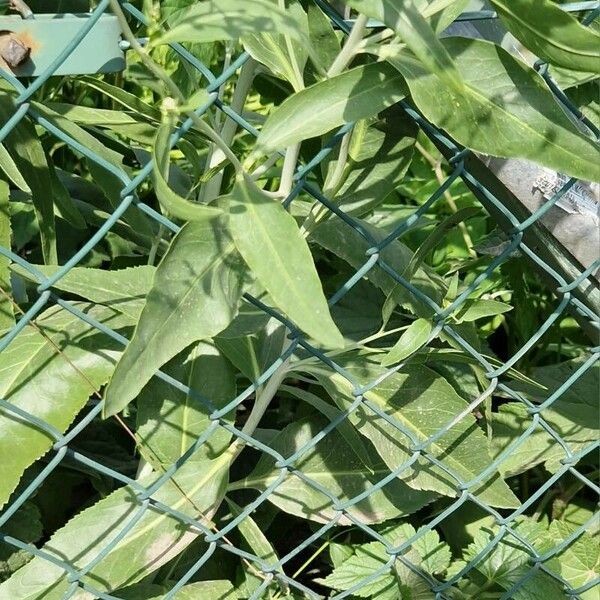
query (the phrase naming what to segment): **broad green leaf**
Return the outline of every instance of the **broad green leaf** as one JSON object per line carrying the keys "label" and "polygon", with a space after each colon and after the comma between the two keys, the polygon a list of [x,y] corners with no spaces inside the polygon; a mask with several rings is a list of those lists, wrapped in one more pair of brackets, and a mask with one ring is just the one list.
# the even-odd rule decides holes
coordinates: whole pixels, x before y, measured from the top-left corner
{"label": "broad green leaf", "polygon": [[[58,264],[58,258],[56,244],[56,231],[55,220],[50,172],[44,149],[32,123],[27,118],[23,118],[15,125],[6,139],[5,143],[18,170],[30,189],[36,216],[39,226],[43,259],[46,264]],[[0,94],[0,122],[7,122],[12,116],[15,111],[12,99],[9,95]]]}
{"label": "broad green leaf", "polygon": [[[546,565],[549,570],[567,582],[573,589],[577,589],[600,577],[600,543],[598,539],[591,536],[587,531],[579,534],[575,541],[567,545],[565,549],[554,556]],[[576,531],[577,527],[555,520],[549,525],[548,536],[556,546],[564,542]],[[597,585],[579,594],[582,600],[595,600],[597,596]]]}
{"label": "broad green leaf", "polygon": [[[326,417],[332,422],[341,416],[341,412],[338,408],[314,394],[299,387],[284,385],[279,386],[279,392],[285,392],[310,405]],[[370,454],[366,445],[361,437],[349,421],[345,419],[337,424],[336,430],[344,439],[349,448],[366,465],[370,464]]]}
{"label": "broad green leaf", "polygon": [[[15,321],[12,300],[10,274],[10,260],[2,255],[0,255],[0,332],[7,330],[15,325]],[[9,208],[9,189],[8,184],[0,180],[0,246],[10,250],[11,246],[11,226]]]}
{"label": "broad green leaf", "polygon": [[[365,464],[350,450],[341,434],[334,430],[298,458],[294,464],[295,468],[327,490],[341,501],[350,499],[364,492],[389,474],[389,469],[370,447],[370,464]],[[413,490],[399,480],[395,480],[381,489],[373,490],[369,497],[353,505],[348,509],[350,514],[366,523],[377,523],[388,519],[410,514],[423,507],[435,498],[435,494]],[[285,512],[321,523],[329,522],[336,515],[330,498],[291,472],[268,497],[269,501]],[[270,443],[270,447],[287,457],[302,449],[328,423],[320,417],[297,421],[285,427]],[[274,459],[263,454],[254,471],[244,480],[231,484],[230,489],[240,489],[251,488],[263,490],[277,479],[280,469],[274,467]],[[351,521],[345,516],[338,521],[338,525],[350,525]]]}
{"label": "broad green leaf", "polygon": [[326,72],[334,61],[340,50],[340,44],[332,25],[331,21],[322,11],[319,7],[312,3],[309,3],[307,11],[308,21],[309,39],[313,50],[311,58],[316,65],[322,72]]}
{"label": "broad green leaf", "polygon": [[455,317],[458,323],[474,321],[483,318],[500,315],[512,310],[513,307],[506,303],[494,300],[482,299],[477,299],[473,300],[467,300],[463,306],[459,310]]}
{"label": "broad green leaf", "polygon": [[[51,287],[55,289],[71,293],[98,304],[103,304],[129,317],[132,323],[136,323],[145,304],[146,296],[151,288],[156,268],[152,266],[139,266],[113,271],[84,267],[73,267]],[[10,267],[14,272],[31,281],[37,282],[36,278],[28,271],[18,265],[14,264]],[[55,266],[31,265],[47,277],[52,276],[61,267]]]}
{"label": "broad green leaf", "polygon": [[303,39],[295,16],[280,8],[275,0],[246,0],[242,2],[235,0],[220,0],[218,5],[213,2],[198,2],[176,13],[171,20],[172,27],[150,43],[154,46],[175,42],[188,42],[203,43],[221,40],[235,40],[247,34],[253,34],[259,31],[265,33],[272,32],[288,35],[296,39]]}
{"label": "broad green leaf", "polygon": [[[357,269],[364,265],[366,253],[370,246],[369,241],[335,216],[315,229],[312,238],[319,244],[347,262],[353,267]],[[415,314],[422,317],[429,317],[433,314],[431,308],[393,280],[387,273],[377,267],[369,271],[366,278],[387,295],[392,293],[396,303],[408,308]],[[381,257],[389,267],[393,268],[399,275],[403,275],[410,263],[414,253],[400,241],[394,241],[381,252]],[[445,291],[441,282],[424,268],[420,268],[408,280],[418,289],[436,302],[440,303]],[[363,221],[358,221],[361,227],[378,242],[383,240],[388,234],[384,229],[375,227]]]}
{"label": "broad green leaf", "polygon": [[[29,544],[34,544],[43,536],[43,526],[41,520],[41,515],[38,507],[31,502],[26,502],[15,513],[2,528],[2,533]],[[0,582],[5,580],[12,574],[28,562],[31,558],[31,554],[5,542],[0,542]]]}
{"label": "broad green leaf", "polygon": [[[243,36],[242,41],[245,50],[255,59],[268,67],[274,75],[288,81],[296,92],[304,88],[303,72],[307,61],[309,48],[305,41],[299,41],[296,35],[293,39],[288,35],[284,35],[277,33],[261,33],[257,35]],[[304,40],[308,39],[308,24],[306,14],[299,3],[295,0],[282,1],[280,3],[280,8],[284,8],[295,20]]]}
{"label": "broad green leaf", "polygon": [[238,180],[230,197],[230,226],[236,247],[252,271],[268,292],[275,304],[300,328],[325,347],[343,347],[344,341],[330,315],[329,310],[308,244],[301,235],[294,219],[280,203],[263,195],[259,189],[243,180]]}
{"label": "broad green leaf", "polygon": [[105,393],[105,416],[115,414],[133,400],[159,368],[186,347],[195,341],[207,339],[219,333],[228,326],[237,313],[246,271],[221,220],[188,222],[174,238],[169,249],[156,271],[153,283],[132,338],[117,366]]}
{"label": "broad green leaf", "polygon": [[434,74],[449,87],[462,89],[463,85],[461,76],[448,53],[425,18],[421,13],[413,0],[348,0],[348,4],[360,12],[368,16],[379,20],[396,32],[419,60],[430,72]]}
{"label": "broad green leaf", "polygon": [[[25,328],[2,353],[0,372],[0,397],[18,408],[27,412],[61,432],[67,429],[93,393],[98,391],[111,375],[123,346],[57,305],[43,312],[35,321],[36,327],[32,325]],[[24,470],[49,450],[54,442],[51,437],[33,425],[17,418],[5,409],[0,409],[0,453],[4,459],[0,463],[0,506],[4,505],[17,485]],[[120,330],[131,324],[130,320],[109,308],[74,302],[74,307],[114,330]],[[21,440],[17,451],[15,451],[15,440]]]}
{"label": "broad green leaf", "polygon": [[[140,519],[127,534],[83,579],[90,585],[102,592],[108,592],[135,583],[155,571],[175,557],[203,533],[176,518],[153,508],[148,508]],[[119,489],[78,514],[50,538],[43,550],[58,559],[65,561],[77,570],[89,564],[139,511],[142,504],[133,488],[127,486]],[[224,495],[231,456],[226,452],[210,460],[186,464],[152,496],[155,500],[173,509],[207,524],[220,504]],[[0,586],[0,597],[15,600],[62,600],[70,586],[64,570],[43,558],[36,557]],[[160,474],[153,473],[137,481],[148,488]]]}
{"label": "broad green leaf", "polygon": [[533,2],[526,0],[490,0],[509,31],[530,50],[540,58],[555,65],[576,71],[600,73],[600,34],[592,28],[584,26],[572,15],[548,0],[537,0]]}
{"label": "broad green leaf", "polygon": [[372,116],[402,99],[406,94],[406,89],[403,79],[398,72],[385,63],[373,63],[354,68],[339,75],[317,83],[289,97],[269,116],[260,133],[257,142],[259,149],[265,153],[290,146],[303,140],[318,136],[346,123]]}
{"label": "broad green leaf", "polygon": [[429,339],[433,326],[432,322],[427,319],[417,319],[405,330],[391,350],[387,353],[380,364],[385,367],[401,362],[419,350]]}
{"label": "broad green leaf", "polygon": [[600,167],[597,160],[598,146],[579,131],[556,101],[540,76],[532,69],[498,46],[486,41],[461,38],[448,38],[441,41],[455,61],[465,83],[465,89],[461,92],[443,85],[414,59],[405,53],[389,59],[405,77],[413,100],[426,117],[436,125],[444,129],[457,141],[473,150],[504,158],[524,158],[569,175],[591,181],[600,180]]}
{"label": "broad green leaf", "polygon": [[[212,412],[201,399],[207,399],[219,410],[236,396],[235,373],[228,362],[211,343],[199,342],[190,350],[178,355],[164,367],[164,371],[178,381],[191,388],[192,393],[185,393],[172,385],[157,378],[152,378],[140,393],[137,414],[137,434],[140,439],[140,452],[157,471],[168,468],[187,451],[197,439],[204,434],[211,423],[208,415]],[[198,464],[220,454],[227,446],[232,434],[220,426],[187,461]]]}
{"label": "broad green leaf", "polygon": [[153,178],[157,197],[162,207],[166,212],[168,216],[172,216],[185,221],[204,221],[215,218],[223,213],[220,209],[196,203],[182,197],[169,187],[169,141],[175,122],[172,115],[165,115],[162,123],[158,130],[154,145],[153,164]]}
{"label": "broad green leaf", "polygon": [[[539,425],[529,432],[532,424],[532,418],[525,405],[519,402],[511,402],[501,406],[493,418],[492,456],[497,457],[520,436],[528,432],[526,439],[505,458],[498,467],[506,477],[518,474],[543,463],[547,470],[553,473],[562,467],[561,460],[566,457],[565,451],[548,432]],[[569,396],[559,398],[549,407],[542,412],[543,419],[563,440],[574,454],[593,447],[599,436],[599,414],[597,405],[574,401]],[[597,399],[597,389],[590,398]]]}
{"label": "broad green leaf", "polygon": [[[488,442],[471,413],[465,409],[469,406],[442,377],[423,365],[406,365],[400,371],[388,376],[380,383],[365,393],[365,398],[388,416],[384,419],[363,403],[352,412],[349,419],[360,432],[371,441],[389,468],[395,470],[407,463],[412,456],[410,434],[417,444],[424,442],[461,416],[443,435],[427,445],[427,451],[464,482],[470,481],[486,470],[492,460],[487,450]],[[455,479],[423,457],[399,473],[399,477],[414,489],[435,491],[440,494],[454,496],[460,493]],[[508,508],[518,506],[518,501],[501,477],[496,473],[472,490],[479,498],[492,506]],[[311,367],[311,371],[318,377],[340,409],[345,410],[354,400],[352,384],[338,373],[332,373],[320,367]],[[385,371],[368,356],[359,356],[336,361],[363,386],[375,381]]]}

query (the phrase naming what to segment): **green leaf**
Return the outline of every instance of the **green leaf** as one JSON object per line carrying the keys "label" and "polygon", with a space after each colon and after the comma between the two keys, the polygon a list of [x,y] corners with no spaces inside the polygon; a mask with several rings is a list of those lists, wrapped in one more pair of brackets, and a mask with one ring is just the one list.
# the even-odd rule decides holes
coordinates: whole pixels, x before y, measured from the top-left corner
{"label": "green leaf", "polygon": [[402,77],[385,63],[373,63],[354,68],[339,75],[317,83],[289,97],[269,116],[260,133],[257,142],[259,149],[265,153],[287,147],[306,139],[318,136],[346,123],[372,116],[402,99],[406,94],[406,88]]}
{"label": "green leaf", "polygon": [[[37,506],[31,502],[25,502],[8,521],[2,528],[3,535],[10,536],[23,542],[28,544],[32,544],[36,542],[42,537],[43,529],[40,512]],[[0,582],[6,579],[30,560],[31,556],[28,552],[20,549],[5,542],[0,542]]]}
{"label": "green leaf", "polygon": [[503,314],[513,309],[510,305],[496,300],[480,299],[466,300],[464,304],[459,310],[455,317],[458,323],[469,322],[488,317]]}
{"label": "green leaf", "polygon": [[309,39],[313,50],[311,57],[320,71],[326,72],[334,61],[340,51],[340,44],[332,25],[331,21],[322,11],[319,7],[312,3],[310,3],[307,10],[308,20]]}
{"label": "green leaf", "polygon": [[[357,597],[373,597],[377,599],[404,600],[433,600],[435,596],[426,580],[419,574],[408,568],[404,563],[397,560],[388,572],[383,573],[373,581],[354,592]],[[390,559],[382,543],[371,542],[366,544],[357,545],[354,549],[354,553],[338,566],[320,583],[338,590],[348,590],[353,586],[361,583],[376,571],[384,567]],[[410,564],[424,572],[431,574],[444,572],[450,564],[451,554],[447,545],[441,542],[436,531],[426,531],[402,555]],[[416,535],[415,529],[406,522],[386,529],[382,533],[393,546],[397,546]]]}
{"label": "green leaf", "polygon": [[14,185],[21,190],[30,193],[31,189],[23,177],[18,168],[4,144],[0,143],[0,168]]}
{"label": "green leaf", "polygon": [[[42,313],[35,321],[36,326],[27,326],[2,353],[0,372],[0,397],[46,423],[62,433],[69,427],[90,396],[108,380],[122,349],[120,344],[61,307],[55,306]],[[0,463],[0,506],[4,505],[17,485],[24,470],[49,450],[55,441],[49,435],[4,409],[0,409],[0,453],[4,458]],[[129,320],[111,309],[82,303],[72,303],[73,306],[106,326],[118,331],[131,324]],[[17,451],[14,440],[21,440]]]}
{"label": "green leaf", "polygon": [[[474,563],[474,569],[467,574],[478,587],[485,586],[490,588],[494,584],[512,592],[511,598],[518,600],[541,600],[545,598],[561,598],[564,590],[557,580],[549,576],[541,570],[532,570],[530,562],[531,554],[525,545],[512,535],[506,533],[501,540],[493,546],[491,552],[485,553],[483,559]],[[543,525],[530,519],[524,519],[510,526],[529,542],[540,554],[551,549],[553,545],[549,540]],[[464,558],[468,561],[473,560],[488,549],[488,544],[498,532],[494,529],[483,527],[476,533],[474,542],[465,550]],[[512,586],[518,582],[523,583],[515,590]]]}
{"label": "green leaf", "polygon": [[383,203],[397,188],[403,179],[413,158],[417,131],[413,122],[408,119],[404,111],[391,108],[384,112],[380,121],[371,124],[366,120],[359,121],[353,129],[343,181],[335,195],[336,202],[349,214],[359,216],[372,210]]}
{"label": "green leaf", "polygon": [[[173,599],[177,600],[236,600],[240,597],[234,588],[231,582],[227,580],[207,580],[193,583],[183,586],[177,593]],[[161,595],[159,596],[132,598],[130,600],[161,600],[165,597]]]}
{"label": "green leaf", "polygon": [[168,181],[169,177],[169,140],[173,129],[174,123],[172,116],[167,115],[159,128],[155,139],[153,159],[153,178],[157,197],[161,205],[168,215],[187,221],[204,221],[215,218],[223,213],[220,209],[196,203],[182,197],[170,188]]}
{"label": "green leaf", "polygon": [[245,0],[242,4],[237,0],[220,0],[218,7],[212,2],[198,2],[176,13],[171,20],[172,28],[151,41],[152,46],[176,42],[186,42],[203,43],[221,40],[238,39],[246,34],[274,32],[302,40],[301,31],[294,15],[280,8],[274,0]]}
{"label": "green leaf", "polygon": [[[334,430],[298,458],[294,464],[295,468],[327,490],[341,501],[349,500],[365,491],[389,474],[389,469],[370,447],[370,464],[365,464],[352,452],[339,432]],[[399,480],[395,480],[380,490],[373,489],[367,498],[353,505],[347,512],[364,523],[375,523],[415,512],[433,500],[435,494],[413,490]],[[336,514],[330,498],[311,486],[298,476],[290,473],[269,496],[268,500],[287,513],[322,523],[329,522]],[[287,457],[302,449],[327,423],[323,418],[313,418],[296,421],[285,427],[270,443],[271,448]],[[230,490],[250,488],[264,490],[277,479],[281,469],[275,468],[273,457],[262,455],[254,471],[244,480],[231,484]],[[338,525],[349,525],[353,522],[344,516],[338,521]]]}
{"label": "green leaf", "polygon": [[[39,226],[43,259],[46,264],[58,264],[58,258],[56,244],[56,231],[55,220],[50,172],[44,149],[32,123],[25,117],[17,123],[6,138],[5,142],[15,165],[30,189],[36,216]],[[15,110],[12,99],[9,95],[0,94],[0,121],[7,122],[12,116]]]}
{"label": "green leaf", "polygon": [[[10,260],[2,255],[0,255],[0,332],[7,330],[15,325],[15,321],[12,300],[10,276]],[[11,246],[11,226],[9,208],[9,189],[8,184],[0,180],[0,246],[10,250]]]}
{"label": "green leaf", "polygon": [[[568,544],[564,550],[545,563],[549,570],[567,582],[573,589],[577,589],[600,577],[600,543],[597,538],[592,537],[588,532],[582,531],[573,542]],[[566,541],[578,528],[561,521],[554,521],[549,525],[548,535],[556,547]],[[595,600],[597,596],[597,585],[587,590],[578,594],[582,600]]]}
{"label": "green leaf", "polygon": [[462,89],[463,85],[461,76],[448,53],[425,18],[412,0],[348,0],[348,4],[360,12],[370,17],[377,19],[395,31],[419,60],[430,72],[434,74],[449,87]]}
{"label": "green leaf", "polygon": [[[319,244],[347,262],[356,269],[364,265],[366,253],[371,245],[362,235],[335,217],[318,226],[312,234],[312,238]],[[431,317],[433,310],[409,292],[402,286],[397,284],[387,273],[380,269],[375,268],[370,270],[366,277],[370,281],[386,295],[393,294],[393,298],[397,304],[407,307],[415,314],[422,317]],[[439,304],[445,293],[441,280],[424,268],[419,268],[408,280],[419,290]],[[387,265],[401,275],[405,272],[413,256],[413,252],[401,242],[397,240],[386,246],[381,253],[381,257]],[[381,228],[377,228],[363,221],[357,221],[360,225],[376,242],[380,242],[387,236],[388,232]]]}
{"label": "green leaf", "polygon": [[[83,577],[84,581],[99,591],[108,592],[135,583],[158,569],[180,553],[192,542],[202,536],[200,531],[174,517],[155,509],[149,508],[123,539],[96,565]],[[127,522],[137,514],[142,504],[132,487],[126,485],[78,514],[49,539],[43,550],[57,559],[67,562],[75,569],[81,569],[88,565],[108,543],[120,533]],[[213,459],[186,464],[152,496],[155,500],[207,525],[223,499],[231,456],[227,451]],[[62,600],[70,587],[66,572],[60,567],[42,557],[36,557],[0,586],[0,597],[15,600]],[[155,472],[137,481],[148,488],[159,477]]]}
{"label": "green leaf", "polygon": [[222,220],[188,222],[174,238],[168,251],[156,271],[153,284],[132,338],[125,350],[105,393],[105,416],[115,414],[133,400],[158,369],[183,349],[195,341],[210,338],[226,328],[237,313],[244,279],[246,273]]}
{"label": "green leaf", "polygon": [[391,350],[387,353],[380,364],[385,367],[401,362],[415,353],[428,341],[433,328],[432,321],[425,319],[417,319],[405,330]]}
{"label": "green leaf", "polygon": [[275,304],[300,328],[326,347],[342,347],[344,343],[342,336],[331,318],[324,293],[308,245],[302,236],[293,218],[280,203],[263,195],[259,189],[243,180],[238,180],[230,197],[230,226],[235,243],[240,253],[257,278],[267,290]]}
{"label": "green leaf", "polygon": [[455,61],[465,83],[464,92],[444,86],[415,60],[404,54],[388,59],[405,77],[413,99],[426,118],[445,130],[457,141],[473,150],[504,158],[524,158],[569,175],[591,181],[600,180],[600,167],[597,160],[598,146],[579,131],[556,101],[540,76],[532,69],[498,46],[486,41],[461,38],[449,38],[441,41]]}
{"label": "green leaf", "polygon": [[[192,349],[177,356],[164,367],[164,371],[178,381],[191,388],[192,393],[185,393],[172,385],[157,378],[152,378],[140,393],[137,414],[137,433],[140,439],[140,452],[157,471],[168,468],[187,451],[198,438],[203,435],[212,422],[208,417],[211,412],[201,399],[208,399],[218,410],[236,397],[235,374],[228,362],[211,343],[199,342]],[[227,446],[232,434],[220,426],[186,462],[200,463],[220,454]],[[233,414],[227,420],[232,421]]]}
{"label": "green leaf", "polygon": [[227,329],[223,332],[227,337],[220,335],[215,337],[215,344],[219,349],[236,367],[242,373],[254,384],[273,362],[279,358],[284,348],[286,329],[280,322],[273,318],[263,325],[263,320],[259,321],[255,330],[249,335],[234,337],[228,337]]}
{"label": "green leaf", "polygon": [[[261,33],[257,35],[249,35],[242,38],[244,49],[255,59],[268,67],[274,75],[288,81],[296,92],[304,88],[303,72],[308,58],[308,46],[304,41],[300,42],[296,39],[292,39],[289,35],[283,35],[276,33]],[[287,7],[284,3],[286,12],[293,16],[304,39],[308,39],[308,24],[306,14],[299,3],[295,0],[287,2]]]}
{"label": "green leaf", "polygon": [[600,34],[592,28],[584,26],[573,16],[559,6],[547,0],[538,0],[534,3],[527,0],[490,0],[494,7],[510,32],[530,50],[544,61],[572,70],[586,72],[600,73]]}
{"label": "green leaf", "polygon": [[[51,288],[71,293],[98,304],[104,304],[130,318],[132,323],[136,323],[144,306],[146,297],[152,286],[152,281],[157,268],[147,265],[111,271],[86,267],[72,267]],[[62,267],[32,264],[32,266],[48,278],[53,275]],[[16,273],[32,282],[38,281],[28,270],[14,263],[10,268]]]}
{"label": "green leaf", "polygon": [[[361,434],[368,438],[391,470],[395,470],[412,458],[410,437],[401,430],[409,432],[417,443],[424,442],[459,416],[464,415],[440,437],[428,444],[427,451],[463,481],[471,481],[489,467],[491,458],[487,450],[487,440],[467,408],[467,404],[443,378],[425,366],[417,365],[405,365],[402,370],[388,376],[380,383],[365,393],[365,397],[388,416],[381,418],[364,403],[358,406],[348,417]],[[460,494],[455,479],[423,457],[398,474],[406,483],[415,489],[435,491],[440,494],[454,496]],[[479,498],[492,506],[509,508],[518,506],[518,500],[496,472],[485,483],[471,489]],[[352,384],[342,376],[319,367],[310,367],[341,410],[346,410],[354,400]],[[369,356],[359,355],[335,360],[361,385],[367,385],[385,373]]]}

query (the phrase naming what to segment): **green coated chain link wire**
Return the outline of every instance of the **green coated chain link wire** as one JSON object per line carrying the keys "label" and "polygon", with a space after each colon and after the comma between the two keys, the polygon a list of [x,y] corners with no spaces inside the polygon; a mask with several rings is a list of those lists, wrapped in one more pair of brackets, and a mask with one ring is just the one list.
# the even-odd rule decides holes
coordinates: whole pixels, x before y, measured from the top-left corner
{"label": "green coated chain link wire", "polygon": [[[598,440],[576,454],[544,418],[544,412],[600,358],[600,347],[589,348],[589,357],[544,403],[535,405],[500,380],[502,375],[525,354],[569,307],[598,329],[600,318],[571,293],[600,266],[600,259],[570,282],[560,275],[523,242],[524,231],[538,220],[574,183],[570,181],[525,222],[520,222],[470,171],[465,161],[470,152],[458,146],[407,103],[401,105],[425,134],[449,152],[452,171],[443,185],[409,219],[413,220],[433,205],[451,182],[458,178],[477,188],[512,223],[513,231],[509,246],[444,310],[387,264],[381,252],[407,228],[407,218],[382,242],[377,242],[350,216],[345,213],[306,180],[308,175],[337,145],[353,125],[344,125],[314,158],[295,172],[293,190],[285,201],[287,207],[301,192],[309,194],[365,239],[369,246],[362,266],[329,300],[331,306],[338,302],[370,271],[379,269],[434,311],[435,334],[443,330],[484,368],[489,382],[487,389],[429,439],[420,442],[402,423],[390,417],[364,395],[379,379],[363,387],[329,357],[310,345],[283,316],[246,293],[245,300],[282,322],[292,331],[290,346],[253,385],[219,411],[212,409],[210,428],[149,489],[109,467],[72,450],[71,444],[102,411],[102,403],[97,403],[79,423],[64,435],[43,421],[0,398],[0,409],[46,432],[55,442],[45,468],[25,487],[0,516],[0,540],[50,562],[64,570],[70,586],[64,596],[65,600],[84,590],[103,600],[117,600],[118,596],[95,589],[86,575],[125,538],[148,509],[161,512],[202,533],[208,546],[206,550],[163,598],[169,600],[200,570],[218,547],[251,562],[264,579],[250,598],[260,599],[274,580],[313,599],[321,596],[283,571],[292,558],[328,533],[342,517],[385,546],[390,560],[350,589],[332,596],[337,599],[348,597],[390,570],[398,560],[427,583],[437,599],[449,599],[448,590],[504,540],[517,540],[529,553],[530,568],[501,598],[510,599],[539,570],[559,581],[568,597],[575,598],[600,583],[598,578],[575,590],[545,565],[598,521],[598,513],[561,543],[541,555],[514,527],[515,521],[563,475],[570,473],[597,495],[600,488],[576,469],[581,459],[598,451]],[[111,537],[95,558],[81,568],[1,532],[3,527],[66,457],[130,486],[137,494],[138,509],[115,537]],[[347,379],[353,387],[354,403],[302,448],[287,458],[231,425],[223,418],[253,393],[299,347],[321,361],[329,369]],[[555,282],[555,291],[560,302],[536,334],[513,357],[497,369],[446,321],[473,291],[518,248]],[[236,517],[227,526],[215,532],[202,523],[156,500],[154,495],[207,439],[216,428],[221,426],[276,461],[280,476]],[[0,353],[50,303],[56,304],[125,346],[128,340],[59,297],[51,288],[87,255],[132,205],[174,233],[179,227],[136,197],[136,189],[148,179],[152,168],[150,162],[132,179],[41,116],[30,103],[33,94],[42,86],[108,9],[109,0],[101,0],[77,38],[72,40],[47,71],[26,87],[9,73],[0,70],[0,76],[14,87],[18,95],[15,114],[0,128],[0,142],[26,115],[41,127],[85,157],[117,176],[122,183],[120,204],[97,231],[52,277],[45,277],[24,259],[0,245],[0,254],[21,266],[38,279],[38,298],[10,332],[0,340]],[[295,466],[299,459],[360,406],[387,422],[412,441],[411,457],[377,484],[359,496],[343,502]],[[286,477],[297,477],[329,498],[336,515],[281,559],[272,563],[226,542],[225,536],[235,528],[269,496]],[[444,471],[461,492],[449,507],[396,548],[382,535],[353,515],[350,508],[397,477],[416,460],[426,460]],[[525,405],[530,417],[529,427],[480,474],[470,481],[465,481],[429,452],[430,446],[453,426],[492,395],[496,390]],[[481,552],[450,579],[441,582],[415,565],[403,554],[419,539],[467,502],[473,503],[495,518],[499,531]],[[545,430],[565,452],[559,469],[526,502],[505,518],[471,492],[537,430]],[[244,52],[217,76],[182,46],[173,43],[173,51],[206,79],[210,99],[194,112],[200,117],[214,106],[254,136],[259,132],[218,97],[220,89],[250,57]],[[543,63],[535,67],[576,118],[584,118],[553,82]],[[325,0],[314,0],[338,28],[348,33],[349,25]],[[585,2],[574,8],[589,10],[587,23],[600,12],[600,3]],[[171,138],[171,148],[192,127],[192,119],[187,119]],[[122,1],[122,8],[133,18],[144,25],[146,17],[133,6]],[[182,383],[159,371],[156,376],[181,390],[192,392]],[[488,12],[464,14],[461,19],[493,18]]]}

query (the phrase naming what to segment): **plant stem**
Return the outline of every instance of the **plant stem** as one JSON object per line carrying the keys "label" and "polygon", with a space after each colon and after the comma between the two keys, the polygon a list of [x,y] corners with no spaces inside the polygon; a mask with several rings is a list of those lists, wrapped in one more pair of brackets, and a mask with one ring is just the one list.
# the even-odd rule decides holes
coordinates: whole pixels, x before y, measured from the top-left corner
{"label": "plant stem", "polygon": [[327,72],[327,77],[333,77],[341,73],[353,59],[358,49],[366,28],[368,17],[361,13],[357,18],[347,39],[342,49]]}
{"label": "plant stem", "polygon": [[291,191],[293,183],[293,177],[296,167],[300,148],[300,144],[298,143],[287,148],[282,169],[279,188],[279,194],[283,197],[287,197]]}

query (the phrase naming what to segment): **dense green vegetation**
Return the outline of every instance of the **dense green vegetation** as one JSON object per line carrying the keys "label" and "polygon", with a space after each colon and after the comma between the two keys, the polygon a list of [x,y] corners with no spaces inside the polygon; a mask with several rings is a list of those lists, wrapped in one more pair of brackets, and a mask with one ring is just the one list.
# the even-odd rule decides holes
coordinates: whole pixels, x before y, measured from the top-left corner
{"label": "dense green vegetation", "polygon": [[[520,58],[489,41],[439,35],[470,5],[466,0],[348,0],[345,21],[334,26],[322,3],[309,0],[173,0],[133,2],[148,25],[111,0],[131,47],[124,73],[49,77],[0,146],[0,245],[14,253],[0,256],[0,332],[8,343],[0,352],[0,509],[27,498],[0,529],[0,600],[119,598],[137,600],[160,598],[185,578],[177,599],[350,597],[382,600],[596,598],[600,558],[596,510],[598,470],[598,341],[559,285],[533,264],[465,183],[462,160],[414,120],[414,110],[472,152],[532,162],[585,181],[600,181],[597,141],[600,27],[588,12],[570,13],[548,0],[491,0],[503,24],[522,45]],[[548,72],[586,119],[575,121],[527,59],[528,50],[547,63]],[[0,124],[15,114],[19,90],[1,79]],[[88,0],[29,2],[34,11],[88,11]],[[181,55],[183,50],[224,81],[215,84]],[[15,539],[44,550],[38,557],[12,543]],[[83,572],[69,575],[53,558]]]}

